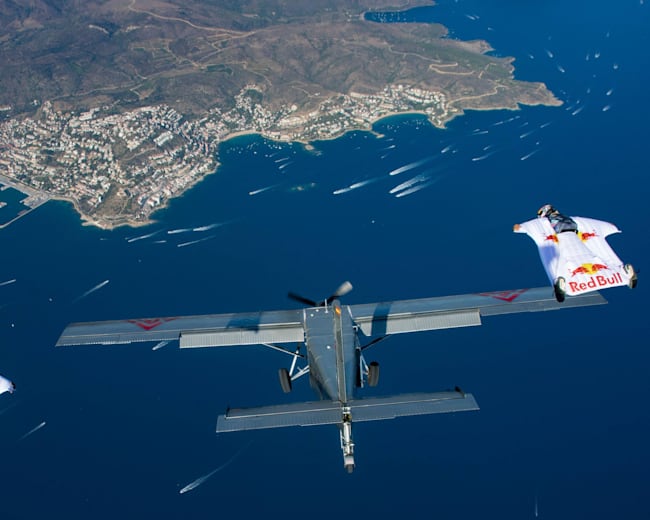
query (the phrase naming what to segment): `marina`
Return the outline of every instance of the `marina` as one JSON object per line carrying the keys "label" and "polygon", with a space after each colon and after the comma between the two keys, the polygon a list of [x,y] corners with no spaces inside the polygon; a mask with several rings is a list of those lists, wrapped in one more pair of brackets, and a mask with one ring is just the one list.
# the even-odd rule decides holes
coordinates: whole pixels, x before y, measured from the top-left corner
{"label": "marina", "polygon": [[26,215],[49,200],[51,198],[44,193],[24,186],[4,176],[0,175],[0,229],[4,228]]}

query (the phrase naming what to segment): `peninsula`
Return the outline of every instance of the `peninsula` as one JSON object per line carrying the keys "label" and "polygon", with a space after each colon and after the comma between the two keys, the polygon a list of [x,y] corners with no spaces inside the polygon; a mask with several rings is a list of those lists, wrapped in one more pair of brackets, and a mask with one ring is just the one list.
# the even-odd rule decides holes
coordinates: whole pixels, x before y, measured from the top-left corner
{"label": "peninsula", "polygon": [[87,223],[107,228],[150,223],[150,214],[216,169],[219,143],[241,133],[254,132],[274,140],[307,142],[335,137],[354,129],[369,129],[380,117],[407,112],[422,112],[438,128],[467,109],[516,109],[521,105],[561,105],[544,84],[514,80],[512,59],[489,56],[490,46],[484,41],[461,41],[447,38],[447,29],[439,24],[379,23],[367,20],[364,13],[401,10],[433,3],[422,0],[316,0],[308,2],[286,2],[279,0],[202,1],[198,0],[114,0],[64,3],[53,0],[33,0],[27,8],[11,2],[0,9],[0,23],[4,29],[0,46],[0,175],[48,197],[70,200]]}

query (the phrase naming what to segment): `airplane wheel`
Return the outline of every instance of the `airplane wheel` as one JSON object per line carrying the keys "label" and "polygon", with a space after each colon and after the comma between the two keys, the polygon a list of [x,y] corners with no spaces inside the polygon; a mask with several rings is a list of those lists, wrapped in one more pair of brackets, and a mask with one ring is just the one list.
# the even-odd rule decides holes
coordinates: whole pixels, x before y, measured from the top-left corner
{"label": "airplane wheel", "polygon": [[562,277],[558,277],[555,282],[554,287],[554,292],[556,300],[561,303],[565,300],[566,292],[566,280]]}
{"label": "airplane wheel", "polygon": [[630,264],[625,264],[624,269],[625,273],[629,276],[628,286],[632,289],[634,289],[637,285],[637,275],[632,265]]}
{"label": "airplane wheel", "polygon": [[372,387],[377,386],[379,378],[379,366],[378,362],[374,361],[369,364],[368,369],[368,385]]}
{"label": "airplane wheel", "polygon": [[280,382],[283,392],[287,393],[291,392],[292,388],[292,382],[287,369],[282,367],[278,372]]}

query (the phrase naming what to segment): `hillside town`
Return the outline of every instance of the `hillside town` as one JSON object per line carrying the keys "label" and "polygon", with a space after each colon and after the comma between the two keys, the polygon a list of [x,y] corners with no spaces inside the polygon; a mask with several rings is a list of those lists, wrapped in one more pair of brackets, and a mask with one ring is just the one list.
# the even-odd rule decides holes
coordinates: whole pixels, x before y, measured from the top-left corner
{"label": "hillside town", "polygon": [[234,99],[234,106],[227,110],[212,108],[202,118],[189,120],[168,105],[146,106],[122,112],[108,106],[94,108],[81,113],[57,111],[51,102],[34,100],[39,109],[33,118],[9,119],[0,124],[0,175],[10,179],[18,186],[41,192],[44,196],[70,200],[88,223],[109,228],[118,225],[135,225],[147,223],[152,212],[161,207],[171,198],[181,194],[207,174],[216,171],[218,146],[222,141],[243,133],[258,133],[273,140],[306,142],[333,138],[353,129],[369,129],[376,120],[391,114],[418,112],[426,114],[434,125],[441,126],[455,114],[444,94],[399,84],[385,87],[382,92],[373,95],[354,93],[327,98],[314,110],[301,110],[295,105],[272,110],[263,105],[263,92],[254,85],[246,85]]}

